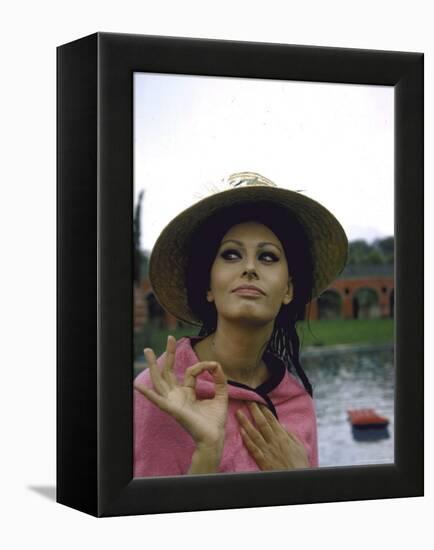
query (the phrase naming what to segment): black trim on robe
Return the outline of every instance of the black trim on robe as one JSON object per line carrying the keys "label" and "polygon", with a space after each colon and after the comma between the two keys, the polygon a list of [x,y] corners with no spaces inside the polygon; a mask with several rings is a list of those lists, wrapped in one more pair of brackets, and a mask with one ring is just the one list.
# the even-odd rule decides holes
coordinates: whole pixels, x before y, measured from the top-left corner
{"label": "black trim on robe", "polygon": [[[277,412],[272,401],[268,395],[271,391],[279,385],[283,379],[286,371],[286,368],[282,360],[275,355],[269,352],[265,352],[263,358],[268,370],[269,376],[265,381],[255,388],[239,382],[228,380],[228,384],[238,387],[253,391],[262,397],[266,402],[273,415],[278,419]],[[194,351],[194,344],[203,339],[200,337],[189,337],[193,349]]]}

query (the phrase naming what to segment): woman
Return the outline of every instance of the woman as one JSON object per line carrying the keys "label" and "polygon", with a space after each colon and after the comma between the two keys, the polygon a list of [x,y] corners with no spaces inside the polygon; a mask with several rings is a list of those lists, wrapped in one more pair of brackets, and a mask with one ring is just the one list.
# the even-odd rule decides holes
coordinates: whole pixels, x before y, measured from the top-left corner
{"label": "woman", "polygon": [[[146,348],[145,355],[149,368],[140,374],[135,381],[134,420],[134,476],[147,476],[290,469],[318,466],[316,423],[311,387],[299,363],[299,342],[295,327],[296,321],[302,317],[307,303],[330,283],[344,267],[347,253],[347,240],[344,231],[332,214],[319,204],[298,193],[278,188],[269,180],[255,173],[245,172],[229,176],[229,189],[202,200],[177,216],[162,232],[153,250],[150,265],[150,277],[154,292],[164,308],[181,320],[202,325],[198,338],[182,338],[178,343],[169,335],[165,354],[157,360],[152,350]],[[295,371],[302,383],[290,372]]]}

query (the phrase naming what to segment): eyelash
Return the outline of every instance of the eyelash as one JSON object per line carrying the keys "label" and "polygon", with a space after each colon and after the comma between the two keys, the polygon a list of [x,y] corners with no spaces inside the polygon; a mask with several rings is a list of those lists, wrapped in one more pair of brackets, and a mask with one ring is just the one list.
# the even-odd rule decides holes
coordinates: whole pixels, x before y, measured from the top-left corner
{"label": "eyelash", "polygon": [[[222,258],[228,261],[233,261],[236,259],[231,257],[229,256],[235,255],[239,260],[241,257],[241,253],[237,250],[232,249],[228,249],[223,251],[220,255]],[[264,258],[264,256],[271,258],[271,260],[264,260],[266,264],[267,263],[274,263],[279,261],[279,257],[274,254],[275,253],[270,252],[266,251],[268,252],[261,252],[259,256],[260,260]]]}

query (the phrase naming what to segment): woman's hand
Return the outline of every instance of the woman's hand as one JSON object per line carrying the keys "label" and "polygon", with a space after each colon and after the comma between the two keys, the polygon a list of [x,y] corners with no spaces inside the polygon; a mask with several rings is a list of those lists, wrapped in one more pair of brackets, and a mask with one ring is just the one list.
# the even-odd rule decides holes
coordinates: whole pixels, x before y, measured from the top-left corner
{"label": "woman's hand", "polygon": [[237,410],[237,415],[240,425],[240,431],[245,445],[251,455],[254,459],[261,470],[277,470],[303,468],[309,467],[309,465],[307,453],[303,445],[294,434],[289,433],[279,422],[267,407],[253,402],[249,406],[249,407],[258,429],[254,427],[241,410]]}
{"label": "woman's hand", "polygon": [[[196,443],[197,450],[193,458],[192,465],[199,465],[198,470],[210,471],[211,463],[219,462],[223,446],[224,437],[228,406],[228,399],[227,382],[221,366],[215,362],[200,362],[186,369],[183,383],[179,383],[173,371],[176,348],[176,339],[172,336],[168,336],[165,363],[162,369],[158,367],[155,353],[150,349],[144,349],[154,389],[150,389],[139,383],[134,384],[135,389],[141,393],[162,410],[174,417],[179,423],[192,437]],[[215,396],[211,399],[197,400],[195,391],[196,383],[196,377],[206,369],[213,376],[215,387]]]}

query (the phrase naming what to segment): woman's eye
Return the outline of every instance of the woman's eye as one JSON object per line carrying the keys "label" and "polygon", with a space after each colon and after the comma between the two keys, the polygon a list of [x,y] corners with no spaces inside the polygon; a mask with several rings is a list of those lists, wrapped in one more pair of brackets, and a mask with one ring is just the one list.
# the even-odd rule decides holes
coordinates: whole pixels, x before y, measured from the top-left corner
{"label": "woman's eye", "polygon": [[268,263],[276,262],[279,260],[278,256],[271,252],[262,252],[259,257],[261,261],[264,261]]}
{"label": "woman's eye", "polygon": [[232,250],[228,249],[229,250],[226,250],[221,253],[221,257],[226,260],[233,260],[241,258],[241,254],[236,250]]}

